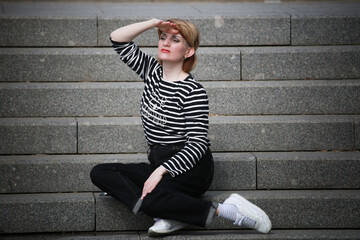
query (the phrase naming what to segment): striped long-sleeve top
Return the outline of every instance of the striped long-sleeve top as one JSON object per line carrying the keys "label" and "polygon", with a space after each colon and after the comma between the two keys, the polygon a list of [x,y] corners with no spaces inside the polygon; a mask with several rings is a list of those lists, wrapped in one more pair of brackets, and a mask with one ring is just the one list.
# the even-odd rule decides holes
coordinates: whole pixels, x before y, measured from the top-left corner
{"label": "striped long-sleeve top", "polygon": [[162,164],[173,177],[186,172],[194,167],[204,154],[210,144],[210,142],[207,136],[209,123],[208,118],[209,113],[208,98],[205,89],[195,79],[191,74],[186,79],[176,82],[168,82],[163,80],[162,67],[155,58],[141,51],[137,45],[133,42],[123,43],[116,42],[111,40],[115,51],[120,55],[120,59],[124,62],[143,79],[145,84],[142,96],[141,105],[141,117],[146,139],[149,145],[159,144],[164,145],[184,143],[184,148]]}

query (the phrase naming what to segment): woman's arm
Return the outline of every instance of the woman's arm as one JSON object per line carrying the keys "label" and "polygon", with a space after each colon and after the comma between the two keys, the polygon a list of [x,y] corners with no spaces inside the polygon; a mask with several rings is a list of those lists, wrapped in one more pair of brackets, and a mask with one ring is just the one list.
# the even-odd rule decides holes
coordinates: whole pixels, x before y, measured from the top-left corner
{"label": "woman's arm", "polygon": [[161,20],[153,18],[153,19],[128,25],[117,29],[110,34],[111,39],[118,42],[130,42],[140,34],[152,28],[156,27],[160,29],[162,31],[167,32],[173,34],[177,34],[178,32],[176,29],[175,24]]}

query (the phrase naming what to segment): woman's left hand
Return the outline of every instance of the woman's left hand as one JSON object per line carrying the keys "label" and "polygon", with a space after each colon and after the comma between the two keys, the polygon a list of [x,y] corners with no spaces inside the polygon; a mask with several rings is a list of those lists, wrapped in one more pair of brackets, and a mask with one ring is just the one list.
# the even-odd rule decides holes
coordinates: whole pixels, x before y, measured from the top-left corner
{"label": "woman's left hand", "polygon": [[162,166],[157,167],[154,171],[149,177],[144,184],[142,195],[141,199],[145,198],[147,194],[152,192],[161,180],[164,174],[167,173],[167,170]]}

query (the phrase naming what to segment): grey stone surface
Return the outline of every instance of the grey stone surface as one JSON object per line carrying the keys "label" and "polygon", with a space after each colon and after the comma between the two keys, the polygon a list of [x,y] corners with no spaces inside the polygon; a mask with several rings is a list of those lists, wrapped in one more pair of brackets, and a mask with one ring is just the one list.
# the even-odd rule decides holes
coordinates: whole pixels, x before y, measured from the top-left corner
{"label": "grey stone surface", "polygon": [[211,19],[196,19],[192,20],[198,27],[201,34],[201,40],[203,45],[226,45],[230,46],[237,45],[286,45],[290,44],[290,17],[288,14],[268,15],[245,14],[245,15],[236,17],[226,16],[215,16]]}
{"label": "grey stone surface", "polygon": [[[179,232],[176,232],[172,235],[161,238],[167,240],[184,240],[191,239],[202,240],[200,239],[209,240],[229,240],[233,239],[244,240],[271,240],[275,239],[288,240],[342,240],[350,239],[355,240],[359,239],[360,234],[358,230],[272,230],[270,234],[260,234],[255,232],[251,230],[206,230],[194,231],[184,230]],[[146,232],[141,235],[141,239],[153,239],[153,238],[146,236]]]}
{"label": "grey stone surface", "polygon": [[354,139],[353,118],[345,116],[239,116],[233,117],[220,116],[211,118],[210,119],[209,137],[212,142],[212,149],[215,151],[294,151],[333,150],[353,150],[354,144]]}
{"label": "grey stone surface", "polygon": [[95,4],[64,3],[38,2],[8,2],[1,3],[2,10],[0,14],[0,29],[2,33],[0,37],[0,45],[3,46],[82,46],[97,46],[97,21],[96,14],[99,10]]}
{"label": "grey stone surface", "polygon": [[0,39],[0,46],[97,46],[97,21],[95,16],[91,17],[30,17],[14,16],[8,17],[0,16],[0,32],[2,32]]}
{"label": "grey stone surface", "polygon": [[[254,240],[262,240],[266,239],[277,240],[283,240],[287,239],[296,240],[358,240],[360,235],[360,230],[328,230],[293,230],[272,230],[270,234],[261,234],[257,233],[252,230],[235,229],[229,230],[193,230],[187,229],[185,230],[180,230],[175,232],[170,235],[161,237],[161,239],[170,240],[198,240],[202,239],[206,240],[210,239],[223,240],[237,239]],[[100,240],[104,239],[109,240],[148,239],[155,239],[152,237],[148,237],[146,231],[128,231],[124,232],[121,231],[117,232],[107,232],[85,233],[65,233],[31,234],[23,235],[25,234],[9,235],[2,235],[2,239],[12,239],[17,240],[24,239],[28,240],[33,239],[83,239]]]}
{"label": "grey stone surface", "polygon": [[0,195],[0,229],[2,233],[20,233],[43,232],[79,231],[91,231],[95,230],[95,204],[93,194],[89,193],[62,193],[60,194],[8,194],[10,195],[4,194]]}
{"label": "grey stone surface", "polygon": [[241,80],[241,74],[240,51],[238,48],[230,47],[200,47],[197,52],[198,58],[197,64],[192,73],[197,80],[213,81],[214,80],[218,81],[227,80]]}
{"label": "grey stone surface", "polygon": [[[308,229],[335,228],[339,229],[344,228],[350,229],[359,227],[360,192],[356,190],[309,191],[301,191],[290,190],[286,191],[239,191],[238,193],[263,209],[269,215],[274,229],[299,229],[303,228]],[[109,230],[111,231],[136,229],[145,230],[154,223],[149,217],[140,215],[133,215],[130,210],[125,208],[123,204],[110,197],[103,197],[97,196],[97,212],[100,214],[97,217],[97,230]],[[217,202],[222,202],[233,192],[207,192],[204,196],[205,199]],[[219,218],[215,218],[210,228],[213,229],[236,229],[231,221],[226,220]]]}
{"label": "grey stone surface", "polygon": [[321,80],[307,81],[296,80],[292,81],[242,81],[202,83],[208,93],[210,108],[210,114],[225,115],[277,115],[310,114],[352,114],[360,112],[360,105],[357,103],[360,102],[360,82],[357,80]]}
{"label": "grey stone surface", "polygon": [[127,118],[78,118],[78,153],[130,153],[145,152],[148,150],[140,118],[136,117],[131,117]]}
{"label": "grey stone surface", "polygon": [[50,154],[61,153],[76,153],[77,149],[77,124],[75,119],[71,118],[66,119],[56,118],[49,118],[45,119],[41,118],[0,118],[0,154],[39,154],[46,153]]}
{"label": "grey stone surface", "polygon": [[5,1],[1,3],[2,10],[0,14],[1,16],[34,17],[58,17],[56,18],[65,17],[87,17],[91,16],[95,17],[100,10],[97,4],[92,3],[92,4],[76,2],[58,2],[42,1],[37,2],[15,1]]}
{"label": "grey stone surface", "polygon": [[126,163],[138,163],[147,159],[145,154],[122,154],[120,155],[57,155],[35,156],[30,155],[12,156],[0,156],[0,173],[2,177],[0,181],[0,193],[36,193],[71,192],[100,191],[97,187],[93,185],[90,179],[90,172],[93,166],[103,163],[113,163],[117,162]]}
{"label": "grey stone surface", "polygon": [[71,82],[78,81],[118,81],[139,80],[139,77],[121,62],[113,49],[109,48],[20,48],[4,48],[0,50],[1,66],[0,77],[1,81],[9,81],[49,82],[53,81],[62,82],[67,81]]}
{"label": "grey stone surface", "polygon": [[141,212],[136,215],[122,203],[118,201],[111,197],[105,196],[101,196],[97,193],[95,193],[96,205],[96,231],[117,231],[140,230],[145,230],[152,226],[155,221]]}
{"label": "grey stone surface", "polygon": [[[147,158],[146,154],[107,154],[105,155],[57,155],[35,156],[21,155],[23,156],[0,156],[0,175],[2,176],[0,180],[0,193],[37,193],[72,192],[100,191],[97,187],[93,185],[90,179],[90,172],[93,166],[103,163],[134,163],[147,162]],[[246,189],[248,190],[256,188],[256,161],[253,155],[248,153],[214,153],[215,169],[215,175],[210,190],[237,190]]]}
{"label": "grey stone surface", "polygon": [[282,153],[265,152],[263,153],[254,153],[257,160],[257,188],[260,189],[360,189],[360,152],[288,152]]}
{"label": "grey stone surface", "polygon": [[51,117],[92,116],[140,116],[140,101],[144,83],[5,83],[0,85],[0,116],[5,117],[9,117],[13,116],[18,117],[34,116]]}
{"label": "grey stone surface", "polygon": [[[334,150],[354,150],[354,121],[351,116],[308,116],[222,116],[210,117],[210,122],[209,137],[212,142],[211,147],[213,151],[295,151]],[[115,153],[138,152],[146,152],[147,148],[140,120],[137,116],[127,118],[90,118],[78,119],[79,123],[79,153]]]}
{"label": "grey stone surface", "polygon": [[[251,81],[201,82],[208,94],[210,107],[210,114],[223,115],[248,115],[271,114],[275,115],[302,114],[355,114],[360,112],[360,94],[360,80],[330,80],[302,81]],[[143,87],[143,83],[133,82],[135,83],[0,83],[0,117],[66,117],[79,116],[83,117],[92,116],[140,116],[140,100]]]}
{"label": "grey stone surface", "polygon": [[[215,14],[207,15],[201,15],[197,14],[192,16],[178,16],[192,22],[199,28],[201,38],[200,41],[200,46],[228,45],[226,46],[243,45],[286,45],[290,44],[290,17],[287,13],[281,14],[274,14],[254,13],[253,15],[245,14],[234,16],[225,15],[224,13],[219,13],[219,15]],[[99,17],[98,21],[99,37],[99,46],[107,46],[110,33],[118,28],[132,23],[149,19],[145,14],[139,17],[126,17],[119,15],[111,17],[108,15]],[[139,45],[152,46],[156,46],[158,39],[157,33],[154,29],[141,35],[134,39]],[[176,14],[170,17],[177,17],[179,10]],[[162,15],[161,18],[168,19]],[[181,11],[180,15],[183,15],[183,11]],[[172,14],[167,12],[164,14]]]}
{"label": "grey stone surface", "polygon": [[340,44],[360,44],[360,14],[350,15],[351,14],[341,15],[322,15],[318,13],[313,14],[315,15],[291,15],[291,45],[317,45]]}
{"label": "grey stone surface", "polygon": [[[2,48],[0,51],[0,82],[50,82],[54,81],[61,82],[67,81],[71,82],[82,81],[109,81],[113,82],[122,81],[141,81],[140,77],[137,75],[121,61],[115,51],[111,48]],[[198,63],[193,73],[198,80],[240,80],[240,52],[238,48],[226,47],[219,47],[211,48],[203,47],[198,49]],[[157,53],[157,49],[153,48],[142,48],[143,51],[155,57]],[[111,46],[110,40],[106,46]]]}
{"label": "grey stone surface", "polygon": [[[278,4],[254,3],[165,3],[76,3],[72,2],[60,3],[18,3],[4,2],[2,6],[1,16],[3,20],[1,29],[6,33],[2,35],[1,43],[13,46],[19,44],[43,46],[49,44],[68,46],[86,44],[90,46],[97,44],[105,46],[110,32],[126,24],[155,17],[165,19],[175,17],[189,19],[196,23],[201,31],[203,45],[221,44],[238,45],[287,45],[291,43],[291,31],[294,41],[298,41],[300,35],[302,41],[312,39],[338,44],[359,43],[356,39],[358,26],[359,4],[355,2],[286,3]],[[138,39],[140,44],[156,45],[156,35],[149,32]],[[31,37],[19,41],[15,36],[24,37],[23,33]],[[325,16],[329,19],[323,21],[311,16]],[[293,28],[291,29],[290,21],[293,16]],[[59,32],[66,33],[66,37],[60,36]],[[25,19],[26,24],[18,24]],[[303,27],[298,35],[298,27]],[[16,27],[22,30],[16,32]],[[345,41],[340,41],[343,36]],[[348,33],[345,37],[344,32]]]}
{"label": "grey stone surface", "polygon": [[31,239],[35,240],[44,239],[48,240],[52,239],[61,240],[67,240],[71,239],[74,240],[78,239],[89,240],[104,240],[102,239],[111,240],[139,240],[139,232],[129,232],[131,231],[123,232],[74,232],[52,233],[43,233],[21,234],[14,234],[2,235],[1,238],[3,240],[7,239],[20,240],[31,240]]}
{"label": "grey stone surface", "polygon": [[[349,229],[353,228],[358,229],[360,222],[358,221],[360,214],[359,209],[360,199],[359,190],[354,190],[344,191],[346,190],[314,191],[311,190],[307,191],[271,191],[263,192],[267,195],[261,198],[257,196],[254,198],[253,202],[263,208],[267,213],[271,219],[273,228],[282,228],[313,229],[322,229],[326,228],[331,229],[337,229],[344,228]],[[250,194],[248,197],[251,199]]]}
{"label": "grey stone surface", "polygon": [[360,117],[356,117],[355,120],[355,149],[360,150]]}
{"label": "grey stone surface", "polygon": [[256,160],[253,154],[247,153],[213,153],[214,161],[214,176],[213,181],[210,187],[210,190],[222,191],[229,190],[247,190],[256,189]]}
{"label": "grey stone surface", "polygon": [[324,46],[292,47],[270,47],[248,48],[241,48],[241,62],[242,66],[241,71],[243,80],[285,80],[298,79],[302,80],[321,79],[355,79],[360,77],[360,47],[356,45],[351,46]]}

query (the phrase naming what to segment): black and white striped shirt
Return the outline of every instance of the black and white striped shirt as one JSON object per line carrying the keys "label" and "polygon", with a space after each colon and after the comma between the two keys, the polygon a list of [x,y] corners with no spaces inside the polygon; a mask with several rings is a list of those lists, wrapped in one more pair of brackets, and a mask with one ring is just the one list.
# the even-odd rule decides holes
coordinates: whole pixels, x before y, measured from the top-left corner
{"label": "black and white striped shirt", "polygon": [[184,173],[194,167],[204,154],[210,144],[210,142],[207,136],[209,123],[208,118],[209,113],[208,98],[205,89],[194,78],[191,74],[183,81],[175,82],[168,82],[163,80],[162,67],[155,58],[142,52],[134,42],[126,43],[112,42],[115,51],[120,55],[120,59],[124,62],[144,80],[145,85],[141,102],[141,117],[146,139],[149,145],[158,144],[164,145],[185,143],[185,147],[170,159],[162,164],[173,177],[180,174]]}

